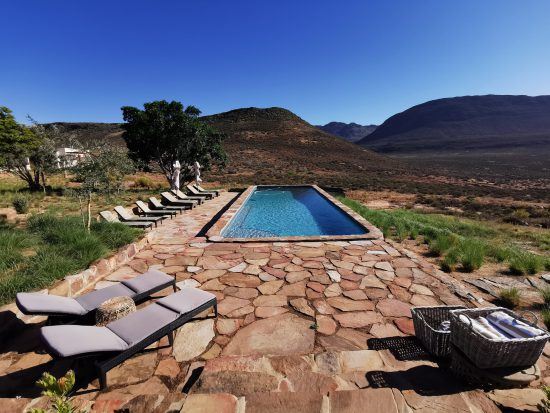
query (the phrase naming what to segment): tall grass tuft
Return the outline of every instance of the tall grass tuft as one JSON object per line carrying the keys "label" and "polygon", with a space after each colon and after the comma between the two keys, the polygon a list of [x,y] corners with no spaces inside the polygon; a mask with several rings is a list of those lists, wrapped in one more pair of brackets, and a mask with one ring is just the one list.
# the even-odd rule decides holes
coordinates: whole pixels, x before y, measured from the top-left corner
{"label": "tall grass tuft", "polygon": [[550,308],[546,308],[541,311],[541,313],[542,319],[547,329],[550,330]]}
{"label": "tall grass tuft", "polygon": [[467,238],[460,243],[460,260],[463,270],[467,272],[471,272],[480,268],[484,261],[485,255],[485,244],[479,240]]}
{"label": "tall grass tuft", "polygon": [[512,309],[516,308],[520,302],[520,298],[521,294],[519,289],[515,287],[511,287],[513,288],[504,289],[499,292],[499,299],[503,306]]}
{"label": "tall grass tuft", "polygon": [[439,234],[435,239],[431,240],[429,244],[429,248],[430,252],[436,255],[440,256],[442,255],[457,244],[459,240],[457,236],[451,233],[445,234]]}
{"label": "tall grass tuft", "polygon": [[550,307],[550,287],[547,287],[540,289],[540,292],[546,306]]}

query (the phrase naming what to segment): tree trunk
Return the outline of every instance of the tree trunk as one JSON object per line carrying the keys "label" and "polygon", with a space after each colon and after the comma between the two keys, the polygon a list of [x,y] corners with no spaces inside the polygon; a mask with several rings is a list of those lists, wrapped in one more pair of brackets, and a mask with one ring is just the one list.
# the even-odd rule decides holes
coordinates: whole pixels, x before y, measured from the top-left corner
{"label": "tree trunk", "polygon": [[42,170],[40,173],[41,177],[43,192],[46,193],[46,179],[45,174]]}
{"label": "tree trunk", "polygon": [[91,208],[92,196],[91,192],[88,193],[87,212],[87,228],[88,232],[90,232],[91,226]]}

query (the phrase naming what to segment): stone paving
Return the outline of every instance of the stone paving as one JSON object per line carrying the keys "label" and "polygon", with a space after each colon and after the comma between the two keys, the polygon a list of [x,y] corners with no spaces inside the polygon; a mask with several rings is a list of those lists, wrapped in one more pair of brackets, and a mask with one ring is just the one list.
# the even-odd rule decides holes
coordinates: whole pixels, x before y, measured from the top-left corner
{"label": "stone paving", "polygon": [[[219,318],[203,317],[185,325],[178,331],[172,349],[163,341],[148,351],[131,359],[108,373],[109,389],[100,393],[88,366],[53,362],[40,349],[36,325],[22,325],[19,331],[3,344],[0,359],[0,394],[12,398],[1,400],[0,411],[16,411],[45,405],[33,383],[45,369],[59,374],[73,367],[79,376],[91,377],[75,399],[84,408],[103,412],[112,411],[253,412],[427,412],[432,411],[465,412],[497,412],[503,409],[534,411],[543,394],[537,387],[547,380],[546,375],[525,389],[481,391],[464,387],[446,368],[435,363],[416,342],[410,312],[412,306],[440,305],[477,305],[474,290],[438,270],[421,258],[393,243],[381,240],[306,242],[212,243],[204,239],[205,225],[237,194],[224,192],[219,197],[160,226],[153,234],[153,241],[130,262],[98,283],[97,289],[153,268],[175,275],[180,286],[195,286],[214,293],[219,301]],[[546,372],[548,351],[539,362],[540,371]]]}

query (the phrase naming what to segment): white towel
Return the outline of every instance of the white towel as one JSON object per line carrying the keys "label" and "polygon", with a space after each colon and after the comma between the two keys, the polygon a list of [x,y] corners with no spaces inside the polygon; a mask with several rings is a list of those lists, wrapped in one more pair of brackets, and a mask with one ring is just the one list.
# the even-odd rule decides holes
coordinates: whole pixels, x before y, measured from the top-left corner
{"label": "white towel", "polygon": [[459,320],[468,325],[472,324],[471,325],[474,331],[487,338],[494,340],[498,340],[507,339],[508,337],[503,334],[499,331],[491,326],[487,327],[476,319],[471,318],[464,315],[459,315]]}
{"label": "white towel", "polygon": [[544,334],[542,330],[532,327],[521,321],[516,319],[501,311],[496,311],[486,316],[486,318],[489,322],[514,338],[529,338]]}

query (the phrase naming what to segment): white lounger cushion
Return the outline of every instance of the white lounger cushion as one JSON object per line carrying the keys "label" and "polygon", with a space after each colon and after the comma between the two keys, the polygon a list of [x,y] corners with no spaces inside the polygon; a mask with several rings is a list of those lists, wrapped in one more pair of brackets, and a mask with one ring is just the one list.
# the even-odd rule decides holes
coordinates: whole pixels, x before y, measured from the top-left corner
{"label": "white lounger cushion", "polygon": [[61,296],[37,293],[18,293],[16,296],[16,303],[18,307],[23,313],[30,314],[36,313],[49,314],[83,315],[89,312],[73,298]]}
{"label": "white lounger cushion", "polygon": [[122,351],[128,348],[128,344],[114,333],[105,327],[84,326],[74,325],[61,325],[59,326],[50,326],[41,328],[41,334],[44,341],[54,354],[60,357],[69,357],[81,354],[100,352]]}

